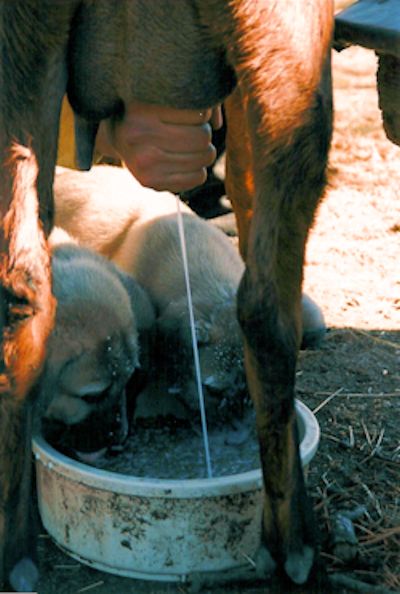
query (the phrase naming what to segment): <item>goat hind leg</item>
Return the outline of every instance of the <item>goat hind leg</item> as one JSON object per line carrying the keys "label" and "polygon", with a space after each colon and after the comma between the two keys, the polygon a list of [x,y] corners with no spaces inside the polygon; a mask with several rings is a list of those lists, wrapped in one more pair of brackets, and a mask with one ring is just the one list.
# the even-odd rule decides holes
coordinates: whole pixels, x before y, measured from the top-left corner
{"label": "goat hind leg", "polygon": [[11,201],[1,229],[3,245],[0,262],[0,302],[3,325],[2,329],[0,388],[0,543],[0,581],[8,580],[16,591],[33,590],[38,576],[35,564],[34,537],[31,520],[31,426],[34,402],[34,387],[44,361],[46,342],[54,323],[55,303],[51,293],[50,259],[38,214],[39,208],[36,184],[38,170],[35,157],[30,149],[18,145],[13,148],[9,162],[3,165],[3,173],[12,181]]}
{"label": "goat hind leg", "polygon": [[[255,186],[254,207],[246,254],[246,271],[241,283],[238,296],[239,317],[245,338],[245,355],[248,384],[255,407],[266,498],[263,519],[264,537],[270,551],[294,583],[305,583],[314,563],[316,544],[316,533],[311,504],[306,493],[299,452],[299,441],[295,413],[294,389],[296,361],[301,335],[301,290],[304,253],[308,231],[324,186],[326,162],[330,136],[330,100],[325,101],[322,94],[318,94],[304,123],[280,144],[276,142],[272,150],[267,152],[268,133],[263,139],[258,125],[260,108],[251,97],[248,104],[248,122],[252,139]],[[329,80],[329,68],[325,74]]]}

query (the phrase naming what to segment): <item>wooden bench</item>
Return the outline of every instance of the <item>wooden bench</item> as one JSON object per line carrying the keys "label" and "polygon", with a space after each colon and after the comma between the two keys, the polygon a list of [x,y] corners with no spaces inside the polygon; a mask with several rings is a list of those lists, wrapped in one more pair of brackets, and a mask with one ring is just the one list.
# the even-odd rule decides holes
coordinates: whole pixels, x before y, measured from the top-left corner
{"label": "wooden bench", "polygon": [[391,141],[400,145],[400,0],[360,0],[338,14],[335,19],[335,35],[334,46],[336,50],[340,51],[352,45],[359,45],[375,51],[378,57],[377,84],[379,99],[379,106],[382,112],[383,124],[386,134]]}

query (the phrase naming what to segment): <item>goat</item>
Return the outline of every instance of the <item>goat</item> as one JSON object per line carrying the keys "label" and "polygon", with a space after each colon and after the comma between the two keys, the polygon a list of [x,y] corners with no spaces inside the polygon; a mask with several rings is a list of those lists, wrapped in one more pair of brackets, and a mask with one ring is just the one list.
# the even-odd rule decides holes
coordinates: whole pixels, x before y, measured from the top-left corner
{"label": "goat", "polygon": [[[35,384],[43,364],[47,339],[54,323],[55,302],[51,296],[49,256],[44,239],[53,225],[52,188],[61,102],[66,90],[77,119],[78,159],[82,167],[90,167],[91,148],[99,120],[119,116],[131,98],[178,108],[204,109],[226,99],[227,136],[227,189],[238,221],[241,254],[247,266],[238,293],[238,316],[244,336],[245,364],[249,390],[255,405],[265,494],[262,535],[269,548],[259,558],[266,576],[279,564],[294,582],[305,583],[315,560],[316,545],[315,524],[300,465],[294,407],[295,366],[300,340],[300,311],[303,256],[308,232],[324,186],[331,125],[330,75],[329,54],[333,24],[333,2],[328,0],[175,0],[169,3],[152,0],[67,0],[59,4],[49,0],[18,0],[0,3],[1,72],[0,131],[1,151],[0,193],[3,224],[1,231],[2,334],[0,492],[0,581],[20,575],[27,589],[33,589],[34,571],[23,570],[32,556],[28,517],[29,503],[23,474],[29,465],[30,418],[36,397]],[[148,56],[153,57],[151,75],[148,70]],[[12,151],[15,143],[24,148]]]}

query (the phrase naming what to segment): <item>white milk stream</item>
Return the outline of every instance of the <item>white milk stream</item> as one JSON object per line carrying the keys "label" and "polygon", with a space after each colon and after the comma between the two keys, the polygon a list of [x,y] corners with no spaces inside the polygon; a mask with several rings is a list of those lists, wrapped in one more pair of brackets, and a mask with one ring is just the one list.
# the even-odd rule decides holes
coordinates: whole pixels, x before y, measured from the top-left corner
{"label": "white milk stream", "polygon": [[177,217],[179,234],[183,263],[185,281],[188,303],[189,316],[195,369],[197,387],[201,418],[202,430],[207,474],[208,478],[213,478],[212,470],[209,443],[205,405],[204,395],[201,378],[201,372],[198,347],[193,309],[190,280],[185,237],[183,219],[181,209],[179,196],[176,197],[177,211]]}

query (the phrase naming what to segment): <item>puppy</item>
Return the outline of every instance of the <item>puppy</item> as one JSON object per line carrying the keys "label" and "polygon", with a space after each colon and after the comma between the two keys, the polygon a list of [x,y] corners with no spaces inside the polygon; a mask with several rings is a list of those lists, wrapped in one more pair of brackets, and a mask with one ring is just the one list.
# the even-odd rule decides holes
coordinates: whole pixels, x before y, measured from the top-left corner
{"label": "puppy", "polygon": [[144,290],[132,279],[103,257],[72,242],[65,232],[55,229],[50,236],[52,259],[53,289],[57,302],[55,327],[49,340],[45,367],[39,382],[41,415],[45,435],[50,442],[66,453],[85,459],[89,454],[105,448],[120,446],[128,432],[126,409],[125,388],[132,375],[136,373],[142,363],[146,342],[150,337],[154,321],[154,310]]}
{"label": "puppy", "polygon": [[[146,290],[156,311],[157,321],[156,348],[152,360],[151,382],[138,398],[136,416],[144,416],[160,414],[189,417],[198,409],[198,398],[194,373],[192,347],[187,300],[176,212],[176,199],[170,193],[154,191],[143,187],[125,170],[116,167],[98,166],[87,172],[79,172],[58,168],[55,181],[55,223],[65,229],[82,243],[104,255],[137,280]],[[245,267],[236,248],[221,230],[201,219],[182,203],[181,208],[183,217],[203,387],[206,394],[207,411],[209,420],[220,419],[241,407],[246,398],[241,332],[236,317],[236,292]],[[325,332],[322,314],[314,302],[307,296],[303,296],[303,337],[310,342]]]}
{"label": "puppy", "polygon": [[[55,225],[63,229],[81,244],[105,256],[110,260],[114,260],[114,256],[129,234],[135,224],[166,214],[176,213],[176,200],[170,192],[158,192],[144,187],[124,168],[106,165],[99,165],[86,172],[77,171],[58,166],[54,181]],[[188,206],[182,204],[183,211],[194,214]]]}
{"label": "puppy", "polygon": [[[144,415],[162,403],[164,409],[172,398],[179,406],[173,406],[176,414],[192,417],[199,408],[195,376],[187,297],[176,214],[160,216],[133,226],[122,245],[114,255],[114,260],[123,269],[130,272],[146,289],[155,308],[157,317],[157,375],[147,389],[139,398],[137,416]],[[223,232],[194,215],[184,212],[183,219],[196,333],[199,350],[200,365],[209,421],[220,420],[232,413],[236,415],[246,395],[241,333],[236,317],[236,292],[243,270],[243,264],[237,250]],[[163,387],[165,395],[159,395]]]}

